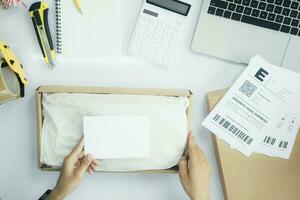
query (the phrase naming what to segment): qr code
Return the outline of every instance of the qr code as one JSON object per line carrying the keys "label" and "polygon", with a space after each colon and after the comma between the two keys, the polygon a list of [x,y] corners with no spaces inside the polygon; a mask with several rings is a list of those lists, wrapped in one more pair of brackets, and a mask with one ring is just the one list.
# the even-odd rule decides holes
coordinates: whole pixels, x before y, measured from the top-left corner
{"label": "qr code", "polygon": [[247,96],[250,97],[254,92],[254,91],[258,88],[249,81],[247,79],[240,88],[239,90]]}

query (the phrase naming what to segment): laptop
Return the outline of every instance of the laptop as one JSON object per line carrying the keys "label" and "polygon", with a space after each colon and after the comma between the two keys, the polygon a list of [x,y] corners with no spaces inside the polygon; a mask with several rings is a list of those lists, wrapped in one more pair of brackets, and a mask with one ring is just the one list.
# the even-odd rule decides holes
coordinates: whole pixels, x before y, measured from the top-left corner
{"label": "laptop", "polygon": [[193,51],[217,57],[231,61],[248,64],[250,58],[258,54],[273,64],[284,67],[293,71],[300,72],[300,0],[209,0],[204,0],[198,22],[195,32],[191,48]]}

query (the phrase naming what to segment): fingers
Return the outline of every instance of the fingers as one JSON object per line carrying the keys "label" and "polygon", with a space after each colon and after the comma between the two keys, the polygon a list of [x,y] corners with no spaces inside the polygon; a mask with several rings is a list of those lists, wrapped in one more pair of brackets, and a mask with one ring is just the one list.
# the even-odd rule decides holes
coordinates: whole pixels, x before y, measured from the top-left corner
{"label": "fingers", "polygon": [[188,150],[189,158],[188,160],[193,163],[194,162],[199,162],[199,161],[201,162],[206,161],[206,157],[204,153],[202,151],[198,146],[196,143],[195,137],[191,132],[188,136]]}
{"label": "fingers", "polygon": [[82,138],[81,140],[74,148],[71,152],[70,155],[72,157],[77,156],[75,157],[79,157],[83,149],[84,144],[84,140]]}
{"label": "fingers", "polygon": [[193,133],[191,131],[188,135],[188,147],[191,148],[195,147],[196,145],[195,141],[195,137]]}
{"label": "fingers", "polygon": [[94,161],[93,159],[93,165],[94,163],[97,167],[98,166],[100,165],[100,161],[99,161],[95,159]]}
{"label": "fingers", "polygon": [[77,168],[80,166],[80,160],[79,160],[75,163],[74,167]]}
{"label": "fingers", "polygon": [[95,160],[94,159],[88,168],[88,171],[89,175],[93,175],[94,173],[97,169],[97,166],[101,163],[99,161]]}
{"label": "fingers", "polygon": [[189,133],[188,138],[188,151],[189,157],[194,157],[197,152],[198,148],[196,144],[194,135],[191,133]]}
{"label": "fingers", "polygon": [[81,140],[74,148],[70,153],[69,155],[65,157],[64,162],[64,167],[68,169],[69,170],[70,170],[75,166],[77,165],[77,162],[80,156],[83,152],[83,150],[84,142],[82,138]]}
{"label": "fingers", "polygon": [[93,175],[94,174],[94,170],[90,167],[88,169],[88,173],[89,175]]}
{"label": "fingers", "polygon": [[98,160],[93,160],[93,161],[90,165],[88,169],[88,172],[91,176],[97,169],[98,163],[96,161]]}
{"label": "fingers", "polygon": [[96,171],[97,167],[93,162],[90,166],[90,168],[94,171]]}
{"label": "fingers", "polygon": [[98,160],[94,159],[91,164],[92,165],[96,167],[100,165],[100,162]]}
{"label": "fingers", "polygon": [[90,154],[89,154],[85,156],[80,165],[76,170],[80,176],[81,178],[89,168],[90,165],[93,161],[93,156]]}
{"label": "fingers", "polygon": [[78,156],[78,159],[83,159],[85,155],[84,156],[84,151],[82,150]]}
{"label": "fingers", "polygon": [[192,132],[188,132],[187,139],[184,152],[184,156],[187,160],[189,156],[188,153],[189,141],[189,137]]}
{"label": "fingers", "polygon": [[[88,168],[87,172],[91,175],[97,170],[97,165],[98,167],[100,163],[99,161],[95,159],[96,160],[93,160]],[[80,166],[83,159],[79,159],[79,161],[78,159],[74,167],[76,169]]]}
{"label": "fingers", "polygon": [[179,162],[179,173],[180,179],[186,182],[187,182],[189,178],[188,167],[188,162],[186,158],[187,157],[183,157]]}

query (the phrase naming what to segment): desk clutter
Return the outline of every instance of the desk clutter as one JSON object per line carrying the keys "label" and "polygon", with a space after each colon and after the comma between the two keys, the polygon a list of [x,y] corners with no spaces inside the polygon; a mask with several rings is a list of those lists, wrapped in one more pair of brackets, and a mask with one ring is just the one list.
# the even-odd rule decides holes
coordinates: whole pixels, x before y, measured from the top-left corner
{"label": "desk clutter", "polygon": [[[85,61],[121,57],[123,54],[123,0],[100,1],[92,0],[84,4],[80,4],[79,1],[74,1],[75,5],[70,1],[55,0],[56,24],[56,53],[62,55],[63,59],[81,60]],[[176,44],[182,39],[181,32],[188,17],[191,8],[191,4],[178,1],[168,1],[146,0],[143,5],[129,44],[127,50],[127,54],[133,56],[143,58],[151,63],[163,66],[170,66],[173,59],[176,55]],[[47,4],[43,1],[31,5],[29,11],[32,18],[39,45],[46,63],[52,68],[55,66],[55,53],[48,23],[48,15],[49,9]]]}
{"label": "desk clutter", "polygon": [[[256,199],[256,194],[274,200],[280,199],[299,200],[299,194],[297,187],[300,182],[299,159],[299,141],[300,109],[298,105],[300,97],[300,74],[278,67],[299,64],[298,54],[300,29],[300,2],[285,0],[255,1],[242,1],[204,0],[201,12],[191,46],[193,51],[215,56],[236,62],[249,63],[245,70],[228,91],[208,93],[209,113],[202,125],[211,131],[226,199]],[[36,91],[37,136],[38,144],[38,167],[44,171],[60,170],[64,159],[81,138],[85,138],[85,150],[93,152],[102,162],[96,171],[109,172],[135,172],[178,173],[178,162],[185,150],[187,133],[192,129],[191,121],[192,91],[186,90],[103,88],[52,86],[41,86]],[[53,69],[57,58],[85,62],[101,59],[113,59],[121,57],[126,49],[126,54],[156,65],[169,67],[176,56],[177,45],[182,38],[182,33],[194,7],[191,0],[144,0],[128,46],[124,48],[123,0],[73,0],[54,0],[55,11],[44,1],[35,2],[28,9],[36,35],[35,40],[36,46],[40,48],[41,57],[49,68]],[[1,41],[0,82],[0,104],[19,98],[24,97],[24,86],[29,83],[22,65],[7,44]],[[19,0],[0,0],[0,7],[7,9],[26,4]],[[55,40],[51,37],[49,24],[50,20],[56,21]],[[48,17],[49,12],[55,12],[55,19]],[[250,4],[256,12],[248,13]],[[272,24],[282,28],[273,31]],[[272,13],[275,8],[276,18]],[[96,147],[102,142],[101,148]],[[237,32],[242,34],[233,35]]]}

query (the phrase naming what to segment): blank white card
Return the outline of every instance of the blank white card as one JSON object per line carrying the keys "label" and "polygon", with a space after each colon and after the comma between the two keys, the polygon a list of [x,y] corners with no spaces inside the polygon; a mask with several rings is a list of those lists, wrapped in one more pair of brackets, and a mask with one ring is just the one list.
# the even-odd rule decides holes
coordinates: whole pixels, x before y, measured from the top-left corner
{"label": "blank white card", "polygon": [[144,158],[150,156],[150,120],[148,116],[86,116],[83,120],[84,129],[85,153],[91,153],[95,159],[109,159],[132,158]]}

